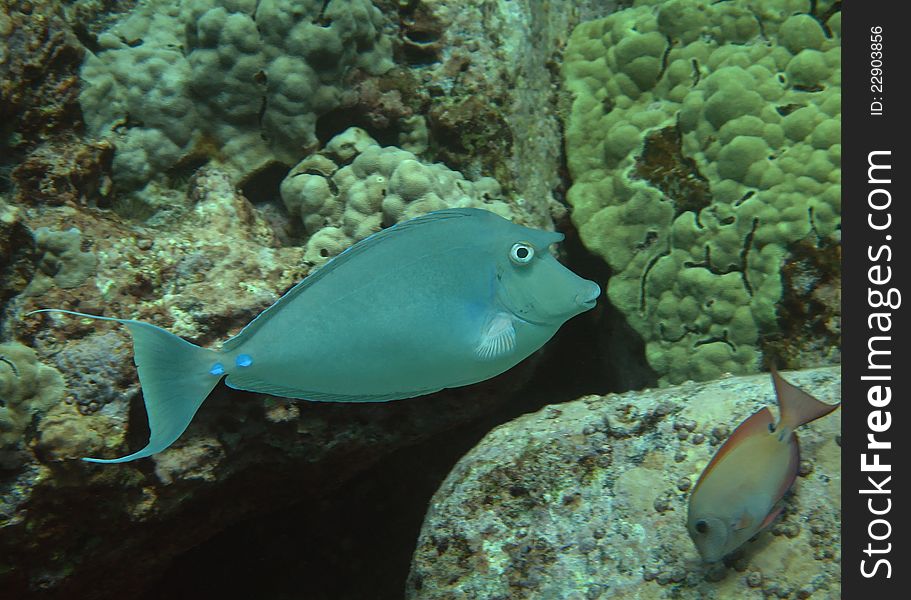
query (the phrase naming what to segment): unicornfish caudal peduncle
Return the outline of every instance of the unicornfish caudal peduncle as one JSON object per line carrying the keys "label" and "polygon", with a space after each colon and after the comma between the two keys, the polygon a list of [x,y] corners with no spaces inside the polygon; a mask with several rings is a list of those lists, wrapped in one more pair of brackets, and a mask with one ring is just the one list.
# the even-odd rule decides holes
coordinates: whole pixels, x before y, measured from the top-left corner
{"label": "unicornfish caudal peduncle", "polygon": [[781,414],[776,425],[769,408],[763,408],[745,420],[719,449],[701,475],[689,499],[687,528],[703,560],[707,562],[718,561],[772,523],[782,510],[781,499],[795,481],[800,463],[799,445],[795,432],[796,428],[828,414],[840,406],[825,404],[783,379],[773,366],[771,374]]}
{"label": "unicornfish caudal peduncle", "polygon": [[38,310],[120,322],[130,331],[150,429],[148,446],[118,459],[85,458],[90,462],[115,463],[146,457],[168,448],[184,431],[206,397],[222,378],[231,388],[315,401],[346,402],[377,402],[414,397],[485,380],[511,368],[546,343],[566,320],[593,307],[601,288],[566,269],[549,253],[549,246],[563,239],[562,234],[522,227],[480,208],[437,211],[396,225],[359,242],[303,280],[216,350],[201,348],[151,324],[53,309]]}

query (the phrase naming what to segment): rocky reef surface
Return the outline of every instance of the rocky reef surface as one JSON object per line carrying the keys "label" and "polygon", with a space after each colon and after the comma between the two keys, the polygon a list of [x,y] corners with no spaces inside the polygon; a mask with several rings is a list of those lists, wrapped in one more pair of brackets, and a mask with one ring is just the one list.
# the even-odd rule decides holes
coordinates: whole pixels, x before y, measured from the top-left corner
{"label": "rocky reef surface", "polygon": [[[443,206],[483,206],[518,222],[568,233],[560,257],[603,286],[613,272],[616,286],[639,289],[605,246],[643,238],[642,257],[666,240],[668,198],[703,198],[699,174],[733,181],[717,185],[762,219],[781,226],[754,174],[737,170],[764,142],[771,152],[768,172],[782,171],[781,185],[823,193],[807,211],[786,215],[788,241],[813,224],[816,235],[765,254],[766,282],[773,289],[780,260],[781,297],[759,307],[780,329],[758,331],[745,316],[741,277],[717,261],[736,253],[746,218],[731,226],[722,208],[694,219],[700,204],[686,204],[671,237],[687,244],[683,265],[733,289],[713,307],[687,301],[656,303],[666,333],[694,314],[707,335],[687,330],[682,343],[722,357],[735,341],[754,367],[761,343],[794,364],[835,361],[839,332],[835,174],[823,172],[840,150],[835,136],[839,13],[826,3],[780,2],[764,12],[755,2],[638,4],[608,22],[596,21],[571,35],[577,24],[610,14],[614,3],[522,0],[335,0],[328,2],[209,0],[100,2],[96,0],[0,0],[0,297],[0,596],[107,598],[146,591],[180,556],[247,518],[265,519],[276,509],[307,512],[315,529],[334,505],[355,506],[338,495],[370,487],[377,463],[394,473],[409,452],[432,452],[429,440],[445,435],[448,457],[467,450],[480,434],[459,433],[469,424],[502,422],[549,402],[674,380],[648,345],[656,335],[619,294],[569,325],[579,341],[547,351],[494,381],[413,401],[366,406],[312,404],[219,389],[208,401],[182,440],[166,453],[133,464],[101,467],[75,460],[84,456],[117,456],[144,445],[148,432],[128,334],[118,325],[27,313],[45,306],[145,320],[205,346],[226,339],[314,268],[377,229]],[[613,120],[627,114],[636,128],[587,129],[613,145],[590,153],[636,170],[618,175],[655,189],[645,195],[663,228],[654,238],[639,221],[610,230],[616,210],[578,202],[590,178],[578,169],[578,132],[586,130],[572,102],[586,84]],[[722,125],[704,95],[729,93],[721,73],[743,78],[744,55],[765,59],[763,101]],[[411,555],[411,540],[392,549],[363,537],[338,541],[328,526],[320,538],[339,564],[366,564],[377,553]],[[673,29],[687,25],[710,28],[719,49]],[[716,377],[729,364],[707,361],[704,372],[681,366],[681,376]],[[617,72],[616,58],[629,51],[642,52],[632,75]],[[700,81],[687,85],[689,55],[716,57],[700,66]],[[680,107],[689,129],[678,139],[664,122]],[[408,489],[415,476],[401,469],[384,490]],[[656,47],[671,58],[663,83],[654,71]],[[722,154],[712,137],[747,137]],[[811,160],[814,172],[802,177],[799,162],[784,160],[789,153]],[[615,206],[628,200],[619,188],[596,197]],[[593,49],[611,56],[611,66],[587,64]],[[417,525],[424,504],[410,497],[410,519]],[[377,521],[398,509],[386,500],[377,503]],[[585,251],[569,218],[570,210],[594,256]],[[670,566],[651,569],[655,581],[669,580]],[[670,275],[665,261],[650,266],[652,276]],[[426,479],[441,479],[449,466],[439,463]],[[571,175],[583,184],[565,201]],[[717,158],[727,166],[717,173],[703,163]],[[650,34],[668,29],[668,47]],[[399,598],[400,586],[376,593]],[[681,89],[697,95],[684,104]]]}
{"label": "rocky reef surface", "polygon": [[[85,597],[104,579],[106,590],[135,591],[167,565],[168,558],[196,544],[243,515],[304,497],[325,495],[341,482],[365,471],[382,456],[495,409],[530,374],[534,360],[487,384],[418,401],[364,406],[315,404],[221,390],[210,398],[180,444],[152,458],[122,466],[96,466],[74,460],[84,456],[110,456],[142,445],[148,434],[127,333],[121,326],[64,316],[24,315],[29,310],[51,306],[104,315],[125,316],[159,324],[197,343],[208,344],[227,338],[309,272],[305,246],[279,247],[270,223],[237,191],[226,173],[206,166],[194,174],[187,197],[172,197],[168,210],[177,215],[165,234],[157,227],[127,222],[109,211],[64,206],[42,211],[11,210],[9,221],[33,228],[37,260],[32,282],[7,305],[11,316],[5,323],[20,341],[0,345],[0,390],[3,394],[0,485],[1,580],[11,590],[46,590]],[[125,567],[121,558],[129,553],[133,567]],[[71,518],[75,510],[83,514],[77,522]]]}
{"label": "rocky reef surface", "polygon": [[[798,430],[802,459],[796,484],[784,499],[784,512],[769,528],[718,564],[703,564],[686,530],[687,495],[716,450],[740,422],[760,408],[775,404],[775,395],[767,374],[650,390],[584,397],[576,401],[547,407],[494,429],[456,465],[432,500],[413,559],[407,597],[412,599],[623,598],[637,599],[840,598],[840,411]],[[829,367],[785,374],[788,379],[828,403],[840,401],[840,370]]]}
{"label": "rocky reef surface", "polygon": [[[514,395],[535,368],[535,358],[493,382],[412,402],[365,406],[312,404],[222,390],[211,397],[179,445],[151,459],[112,468],[82,463],[79,456],[114,456],[143,445],[148,433],[127,332],[113,324],[25,313],[45,306],[145,320],[200,344],[214,344],[230,336],[316,266],[352,243],[385,226],[442,206],[486,206],[520,222],[549,228],[566,213],[554,198],[560,145],[559,122],[550,113],[548,134],[529,138],[510,131],[517,106],[555,105],[555,74],[540,67],[514,104],[500,75],[520,56],[522,35],[509,23],[528,22],[533,3],[515,3],[489,26],[443,2],[391,4],[336,3],[335,12],[298,13],[288,2],[185,2],[165,10],[166,3],[37,2],[3,1],[0,28],[9,41],[0,51],[3,130],[0,176],[0,533],[0,586],[14,596],[105,598],[147,590],[174,558],[239,520],[310,499],[314,506],[394,453],[494,412]],[[304,89],[327,90],[319,107],[294,105],[282,82],[283,52],[332,63]],[[338,52],[286,48],[282,30],[329,28],[364,53],[355,57],[328,36],[319,38]],[[580,12],[553,10],[543,21],[551,48],[562,45],[554,19],[572,24]],[[518,175],[530,165],[524,151],[550,156],[551,168],[535,168],[534,177]],[[275,32],[250,29],[252,11],[275,16]],[[263,77],[248,82],[237,72],[250,66],[246,58],[263,67]],[[276,112],[258,126],[256,112],[263,97]],[[282,107],[302,114],[297,123],[279,123]],[[455,50],[469,35],[482,46],[469,53]],[[501,32],[516,43],[499,44]],[[315,199],[313,187],[329,192]]]}

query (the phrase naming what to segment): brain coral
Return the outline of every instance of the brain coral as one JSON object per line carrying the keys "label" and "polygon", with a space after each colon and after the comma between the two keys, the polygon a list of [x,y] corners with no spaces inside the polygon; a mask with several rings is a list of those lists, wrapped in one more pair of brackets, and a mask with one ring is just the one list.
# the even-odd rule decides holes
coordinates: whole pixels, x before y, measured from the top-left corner
{"label": "brain coral", "polygon": [[567,196],[584,244],[607,260],[613,271],[607,295],[646,342],[647,359],[665,383],[714,378],[725,372],[746,373],[758,368],[760,338],[778,330],[776,306],[782,296],[781,266],[790,246],[809,240],[818,248],[840,244],[840,13],[832,9],[825,19],[809,15],[810,2],[792,0],[711,2],[704,0],[676,0],[638,5],[576,27],[565,53],[564,79],[573,101],[565,132],[568,163],[574,183]]}
{"label": "brain coral", "polygon": [[376,75],[391,68],[391,41],[381,32],[386,21],[369,0],[184,0],[178,3],[152,0],[99,37],[100,52],[87,54],[81,73],[86,85],[79,99],[91,134],[114,137],[117,147],[113,167],[115,181],[125,189],[141,187],[153,177],[197,156],[219,159],[241,179],[275,160],[291,165],[316,144],[315,119],[338,106],[342,90],[341,79],[349,69],[358,67]]}
{"label": "brain coral", "polygon": [[388,226],[434,210],[459,207],[482,207],[524,224],[530,224],[538,222],[518,206],[502,201],[499,183],[494,178],[484,177],[472,182],[441,164],[426,164],[418,161],[414,154],[396,147],[381,147],[361,128],[350,128],[331,140],[323,152],[309,156],[295,166],[281,184],[281,196],[290,213],[301,218],[307,238],[305,259],[314,264],[321,264],[354,243]]}

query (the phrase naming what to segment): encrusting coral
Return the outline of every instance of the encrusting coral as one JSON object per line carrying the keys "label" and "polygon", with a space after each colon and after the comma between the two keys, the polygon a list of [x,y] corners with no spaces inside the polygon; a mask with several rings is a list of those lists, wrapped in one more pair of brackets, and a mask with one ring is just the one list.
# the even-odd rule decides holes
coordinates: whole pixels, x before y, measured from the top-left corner
{"label": "encrusting coral", "polygon": [[291,165],[316,145],[316,118],[339,106],[343,91],[342,78],[349,69],[360,68],[373,75],[391,69],[391,40],[382,33],[386,18],[368,0],[349,0],[292,2],[288,0],[187,0],[177,3],[152,1],[98,37],[100,51],[87,54],[81,74],[87,84],[79,98],[90,133],[100,137],[113,137],[118,148],[113,161],[113,179],[126,190],[141,187],[157,175],[201,157],[217,159],[238,181],[276,161]]}
{"label": "encrusting coral", "polygon": [[460,173],[440,164],[425,164],[410,152],[393,146],[382,147],[363,130],[355,127],[342,132],[327,143],[325,150],[304,159],[293,168],[281,184],[282,198],[291,215],[301,219],[307,236],[306,260],[314,264],[322,264],[354,243],[390,225],[436,210],[447,208],[482,207],[522,224],[530,223],[535,219],[517,204],[504,201],[497,181],[489,176],[470,182]]}
{"label": "encrusting coral", "polygon": [[26,430],[33,424],[33,419],[38,418],[62,400],[64,384],[61,374],[56,370],[39,362],[33,350],[16,342],[0,344],[0,468],[11,469],[27,461],[24,455],[26,448]]}
{"label": "encrusting coral", "polygon": [[773,2],[676,0],[644,4],[578,26],[568,43],[563,73],[573,99],[565,136],[568,162],[574,183],[567,196],[583,242],[606,260],[614,272],[607,296],[645,341],[647,359],[665,384],[757,370],[761,354],[761,339],[779,331],[782,291],[781,263],[789,248],[808,241],[821,250],[840,243],[840,12],[817,6],[822,16],[808,14],[810,2],[787,0]]}
{"label": "encrusting coral", "polygon": [[39,258],[35,275],[24,293],[30,295],[40,295],[54,285],[64,289],[79,287],[95,272],[97,260],[94,254],[82,250],[82,232],[76,227],[63,231],[54,231],[46,227],[42,227],[33,232]]}

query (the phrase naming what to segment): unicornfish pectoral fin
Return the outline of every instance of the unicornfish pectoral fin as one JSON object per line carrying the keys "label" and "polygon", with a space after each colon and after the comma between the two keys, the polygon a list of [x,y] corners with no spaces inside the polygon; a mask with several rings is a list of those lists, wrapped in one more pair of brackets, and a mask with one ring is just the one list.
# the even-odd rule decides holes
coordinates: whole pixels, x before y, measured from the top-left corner
{"label": "unicornfish pectoral fin", "polygon": [[150,428],[150,438],[146,447],[134,453],[116,459],[82,458],[86,461],[98,463],[122,463],[149,456],[167,448],[184,432],[200,406],[222,377],[212,371],[212,365],[217,362],[218,356],[214,351],[199,347],[154,325],[138,321],[105,317],[54,309],[46,309],[38,312],[52,312],[69,314],[81,317],[119,322],[127,327],[133,337],[134,359],[137,368]]}
{"label": "unicornfish pectoral fin", "polygon": [[484,360],[491,360],[512,353],[516,346],[516,333],[512,315],[502,312],[498,312],[489,319],[482,332],[481,337],[475,351],[478,357]]}

